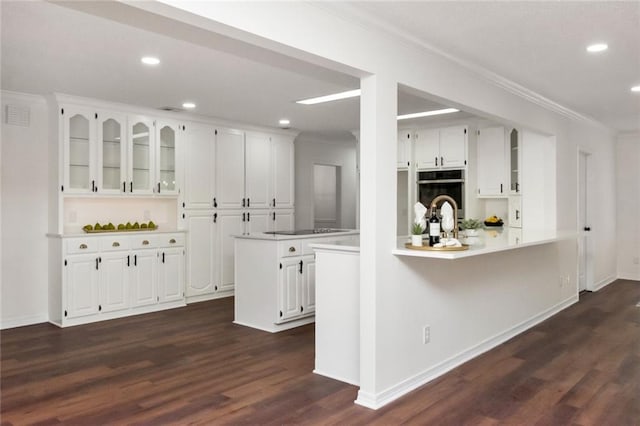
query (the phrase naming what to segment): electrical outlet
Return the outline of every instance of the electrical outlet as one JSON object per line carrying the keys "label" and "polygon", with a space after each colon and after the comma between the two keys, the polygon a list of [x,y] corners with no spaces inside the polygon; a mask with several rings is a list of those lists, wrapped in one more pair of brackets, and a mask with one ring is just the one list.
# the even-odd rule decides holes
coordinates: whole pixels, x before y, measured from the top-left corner
{"label": "electrical outlet", "polygon": [[429,325],[425,325],[423,328],[423,344],[426,344],[430,342],[430,327]]}

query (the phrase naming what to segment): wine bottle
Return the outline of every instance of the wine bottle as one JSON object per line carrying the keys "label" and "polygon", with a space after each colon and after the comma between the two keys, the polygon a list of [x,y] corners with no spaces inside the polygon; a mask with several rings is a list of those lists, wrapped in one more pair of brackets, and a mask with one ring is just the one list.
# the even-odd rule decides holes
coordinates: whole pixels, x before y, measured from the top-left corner
{"label": "wine bottle", "polygon": [[440,242],[440,221],[436,215],[436,211],[435,207],[432,211],[432,214],[429,220],[429,245],[432,246]]}

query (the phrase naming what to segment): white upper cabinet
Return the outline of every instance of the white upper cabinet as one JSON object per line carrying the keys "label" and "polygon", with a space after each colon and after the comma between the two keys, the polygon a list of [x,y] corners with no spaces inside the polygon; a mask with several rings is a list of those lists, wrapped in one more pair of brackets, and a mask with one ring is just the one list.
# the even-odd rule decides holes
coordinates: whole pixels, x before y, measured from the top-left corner
{"label": "white upper cabinet", "polygon": [[129,165],[129,184],[127,189],[129,193],[140,194],[149,194],[153,193],[155,132],[154,122],[150,118],[138,116],[131,116],[129,119],[129,151],[128,155]]}
{"label": "white upper cabinet", "polygon": [[185,207],[189,209],[198,208],[214,208],[215,178],[214,168],[215,160],[215,128],[211,126],[193,123],[188,123],[185,128],[184,137],[185,154],[184,159],[185,164],[184,171],[185,180],[184,197]]}
{"label": "white upper cabinet", "polygon": [[271,136],[271,148],[272,152],[271,157],[271,172],[272,180],[270,206],[278,208],[294,208],[294,144],[292,138],[283,136]]}
{"label": "white upper cabinet", "polygon": [[424,129],[415,131],[415,155],[416,167],[419,169],[434,168],[438,167],[439,163],[440,150],[439,147],[439,129]]}
{"label": "white upper cabinet", "polygon": [[98,158],[98,164],[97,168],[98,172],[98,193],[113,194],[119,194],[125,191],[127,176],[127,156],[126,115],[117,113],[104,111],[99,111],[97,120]]}
{"label": "white upper cabinet", "polygon": [[177,139],[183,135],[179,125],[176,122],[164,120],[157,120],[155,124],[157,147],[155,154],[155,182],[153,190],[158,194],[173,195],[177,194],[179,191],[178,149],[179,145]]}
{"label": "white upper cabinet", "polygon": [[411,144],[413,132],[409,130],[401,130],[398,132],[397,145],[397,168],[401,169],[405,169],[410,166],[411,156]]}
{"label": "white upper cabinet", "polygon": [[521,189],[520,178],[521,175],[520,170],[522,162],[522,152],[520,140],[521,140],[519,133],[517,129],[512,129],[509,135],[510,157],[510,193],[515,194],[520,193]]}
{"label": "white upper cabinet", "polygon": [[477,145],[477,176],[478,196],[483,197],[501,198],[506,196],[508,191],[507,182],[508,182],[505,140],[505,129],[501,126],[495,126],[478,130]]}
{"label": "white upper cabinet", "polygon": [[467,163],[467,135],[468,131],[466,126],[452,126],[454,127],[440,128],[440,166],[443,168],[464,168]]}
{"label": "white upper cabinet", "polygon": [[245,183],[246,187],[245,194],[246,201],[243,207],[264,208],[268,208],[271,202],[270,195],[270,189],[271,143],[269,135],[256,133],[247,133],[245,144]]}
{"label": "white upper cabinet", "polygon": [[72,194],[97,192],[96,164],[97,153],[96,120],[97,113],[92,109],[64,105],[60,107],[63,148],[63,192]]}
{"label": "white upper cabinet", "polygon": [[218,129],[216,137],[216,193],[215,195],[217,207],[222,208],[239,208],[246,207],[246,198],[244,194],[245,172],[245,154],[244,133],[230,130]]}
{"label": "white upper cabinet", "polygon": [[467,133],[468,131],[466,126],[454,126],[450,127],[433,129],[424,129],[415,131],[415,158],[417,169],[465,168],[467,164]]}

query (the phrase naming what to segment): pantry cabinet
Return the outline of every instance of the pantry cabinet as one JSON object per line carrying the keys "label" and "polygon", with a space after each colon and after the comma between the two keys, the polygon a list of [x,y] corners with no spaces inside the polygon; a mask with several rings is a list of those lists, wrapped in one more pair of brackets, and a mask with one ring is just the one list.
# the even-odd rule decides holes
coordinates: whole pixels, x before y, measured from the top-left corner
{"label": "pantry cabinet", "polygon": [[294,144],[292,138],[279,135],[274,135],[270,137],[271,141],[271,193],[269,198],[271,198],[271,207],[279,209],[294,209]]}
{"label": "pantry cabinet", "polygon": [[184,139],[185,153],[184,158],[185,184],[184,201],[186,209],[210,209],[218,206],[214,203],[216,178],[215,169],[212,165],[216,164],[216,129],[212,126],[195,123],[189,123],[185,126]]}
{"label": "pantry cabinet", "polygon": [[270,195],[271,184],[270,180],[271,164],[271,143],[269,135],[254,133],[247,133],[245,144],[245,162],[244,166],[245,174],[245,193],[246,201],[241,207],[262,208],[266,208],[270,207],[272,201]]}
{"label": "pantry cabinet", "polygon": [[244,133],[230,130],[216,129],[215,159],[216,189],[215,195],[217,207],[222,208],[242,208],[246,207],[245,192],[245,156]]}

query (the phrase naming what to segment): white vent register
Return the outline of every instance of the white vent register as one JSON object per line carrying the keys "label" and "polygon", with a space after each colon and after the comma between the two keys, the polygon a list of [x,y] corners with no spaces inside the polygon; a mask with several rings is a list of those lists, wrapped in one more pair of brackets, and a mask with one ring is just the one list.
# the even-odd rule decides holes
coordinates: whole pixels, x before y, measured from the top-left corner
{"label": "white vent register", "polygon": [[8,125],[12,125],[24,127],[29,127],[30,123],[30,108],[21,106],[11,105],[6,105],[6,122]]}

